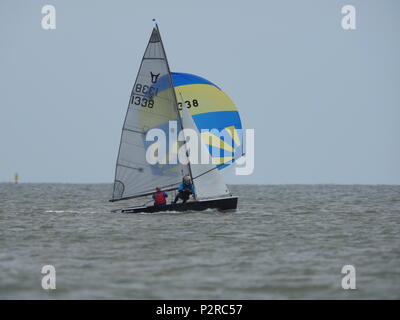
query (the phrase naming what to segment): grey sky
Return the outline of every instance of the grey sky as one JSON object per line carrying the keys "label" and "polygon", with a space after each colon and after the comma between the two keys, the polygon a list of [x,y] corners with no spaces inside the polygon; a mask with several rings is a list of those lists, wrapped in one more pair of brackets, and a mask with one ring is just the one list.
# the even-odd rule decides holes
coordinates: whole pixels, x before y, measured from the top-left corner
{"label": "grey sky", "polygon": [[[226,173],[228,183],[377,183],[400,184],[400,2],[395,0],[297,1],[116,1],[1,0],[0,8],[0,181],[10,181],[15,171],[21,174],[21,181],[36,182],[112,182],[121,129],[131,89],[152,28],[151,18],[157,18],[172,71],[194,73],[213,81],[227,92],[239,108],[244,127],[255,129],[256,143],[255,173],[250,176],[234,176],[231,169]],[[41,28],[41,7],[46,4],[54,4],[57,11],[57,30],[46,31]],[[341,6],[353,4],[357,11],[357,30],[346,31],[341,28]]]}

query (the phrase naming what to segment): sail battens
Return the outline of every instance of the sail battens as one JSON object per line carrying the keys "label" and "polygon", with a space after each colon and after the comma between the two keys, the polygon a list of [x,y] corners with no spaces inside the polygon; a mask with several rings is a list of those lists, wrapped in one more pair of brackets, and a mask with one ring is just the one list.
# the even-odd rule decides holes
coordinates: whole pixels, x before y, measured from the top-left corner
{"label": "sail battens", "polygon": [[[149,95],[133,92],[131,94],[131,98],[132,100],[132,96],[149,97],[147,96]],[[131,106],[136,106],[132,104],[131,104]]]}
{"label": "sail battens", "polygon": [[148,57],[144,58],[144,60],[166,60],[163,58],[155,58]]}
{"label": "sail battens", "polygon": [[[170,118],[168,114],[162,114],[158,111],[153,111],[147,110],[136,108],[136,110],[136,111],[140,113],[145,114],[151,115],[155,117],[167,119],[171,119]],[[135,109],[135,108],[131,108],[131,109]]]}
{"label": "sail battens", "polygon": [[125,128],[123,128],[123,130],[135,133],[141,134],[143,135],[147,133],[143,131],[136,130]]}
{"label": "sail battens", "polygon": [[127,168],[135,170],[142,171],[143,169],[143,167],[137,167],[139,168],[134,167],[121,164],[118,164],[118,166]]}

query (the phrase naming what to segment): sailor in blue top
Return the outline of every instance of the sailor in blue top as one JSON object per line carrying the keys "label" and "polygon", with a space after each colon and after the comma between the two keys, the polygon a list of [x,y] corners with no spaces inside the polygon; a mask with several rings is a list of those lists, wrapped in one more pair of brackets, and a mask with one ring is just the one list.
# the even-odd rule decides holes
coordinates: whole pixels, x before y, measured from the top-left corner
{"label": "sailor in blue top", "polygon": [[189,198],[192,193],[193,197],[195,194],[195,190],[193,185],[189,176],[184,176],[182,184],[178,187],[178,191],[179,191],[175,198],[175,200],[171,203],[175,204],[178,200],[178,199],[182,199],[182,203],[185,203]]}

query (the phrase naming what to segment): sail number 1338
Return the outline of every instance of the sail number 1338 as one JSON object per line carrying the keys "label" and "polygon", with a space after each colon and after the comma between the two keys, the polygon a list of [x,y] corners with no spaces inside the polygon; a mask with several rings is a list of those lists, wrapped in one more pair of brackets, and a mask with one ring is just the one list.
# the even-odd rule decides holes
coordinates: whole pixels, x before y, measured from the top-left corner
{"label": "sail number 1338", "polygon": [[[133,95],[131,99],[131,103],[136,105],[138,106],[152,108],[154,107],[154,100],[149,98],[143,97],[137,95]],[[185,104],[188,109],[192,107],[198,107],[199,105],[199,103],[197,99],[192,99],[194,100],[187,100],[186,99]],[[180,101],[178,104],[178,109],[181,110],[182,110],[182,104]]]}

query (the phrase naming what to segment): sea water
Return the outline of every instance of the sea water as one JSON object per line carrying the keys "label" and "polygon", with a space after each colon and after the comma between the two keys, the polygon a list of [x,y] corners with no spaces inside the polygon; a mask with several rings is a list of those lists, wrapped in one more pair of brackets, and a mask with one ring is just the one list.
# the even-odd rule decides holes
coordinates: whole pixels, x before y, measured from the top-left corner
{"label": "sea water", "polygon": [[[239,196],[239,208],[233,212],[220,212],[216,211],[142,214],[123,214],[111,213],[111,209],[134,204],[142,204],[151,199],[108,203],[113,186],[106,184],[0,184],[0,299],[260,299],[400,299],[400,186],[336,185],[240,185],[230,186],[232,193]],[[355,289],[344,289],[342,268],[347,265],[354,266]],[[54,266],[55,275],[55,289],[43,289],[42,280],[48,275],[41,270],[46,265]]]}

